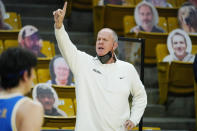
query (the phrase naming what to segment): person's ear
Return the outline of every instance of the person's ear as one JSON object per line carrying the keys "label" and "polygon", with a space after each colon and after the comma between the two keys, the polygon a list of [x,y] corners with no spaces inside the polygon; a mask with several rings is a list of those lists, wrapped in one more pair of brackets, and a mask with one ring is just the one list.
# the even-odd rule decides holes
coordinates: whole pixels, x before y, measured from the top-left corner
{"label": "person's ear", "polygon": [[113,45],[113,50],[116,51],[114,50],[118,47],[118,43],[116,41]]}
{"label": "person's ear", "polygon": [[23,75],[22,79],[23,77],[23,81],[27,81],[29,78],[28,72],[26,71],[24,71]]}

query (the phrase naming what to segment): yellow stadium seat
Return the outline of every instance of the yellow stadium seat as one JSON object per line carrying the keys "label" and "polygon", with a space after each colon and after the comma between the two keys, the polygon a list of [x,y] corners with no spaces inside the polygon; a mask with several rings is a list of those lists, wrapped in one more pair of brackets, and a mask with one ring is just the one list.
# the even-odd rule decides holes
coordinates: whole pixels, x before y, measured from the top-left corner
{"label": "yellow stadium seat", "polygon": [[123,22],[124,26],[124,34],[126,34],[130,32],[131,28],[135,26],[136,24],[133,16],[124,16]]}
{"label": "yellow stadium seat", "polygon": [[20,15],[15,12],[9,12],[5,13],[8,15],[8,18],[4,20],[5,22],[11,25],[13,29],[21,29],[22,28],[21,19]]}
{"label": "yellow stadium seat", "polygon": [[67,18],[70,17],[72,10],[72,1],[74,0],[64,0],[67,1],[67,6],[66,13],[65,17]]}
{"label": "yellow stadium seat", "polygon": [[168,0],[166,1],[172,5],[172,7],[177,7],[176,0]]}
{"label": "yellow stadium seat", "polygon": [[99,30],[103,28],[104,20],[104,14],[105,6],[98,6],[97,3],[94,7],[93,5],[93,15],[94,29],[94,34],[96,35]]}
{"label": "yellow stadium seat", "polygon": [[[139,32],[138,34],[132,33],[128,33],[124,36],[126,37],[133,38],[144,38],[145,40],[145,58],[144,60],[145,64],[156,64],[156,55],[155,51],[157,44],[162,43],[166,43],[167,41],[168,33],[161,33],[145,32]],[[192,45],[197,45],[197,39],[196,35],[189,35],[191,39],[192,43]]]}
{"label": "yellow stadium seat", "polygon": [[56,91],[58,95],[60,102],[59,108],[65,112],[68,116],[75,116],[76,114],[74,103],[75,95],[75,87],[71,86],[64,86],[52,85],[52,86]]}
{"label": "yellow stadium seat", "polygon": [[142,1],[143,0],[135,0],[135,3],[136,5]]}
{"label": "yellow stadium seat", "polygon": [[51,79],[50,76],[49,67],[49,63],[51,59],[52,58],[38,58],[38,63],[36,68],[37,80],[38,83],[44,83]]}
{"label": "yellow stadium seat", "polygon": [[156,64],[156,55],[155,50],[158,43],[166,43],[167,41],[168,33],[161,33],[145,32],[139,32],[137,36],[137,38],[144,38],[145,40],[145,58],[144,60],[145,64]]}
{"label": "yellow stadium seat", "polygon": [[76,128],[74,127],[63,127],[60,129],[69,130],[74,130]]}
{"label": "yellow stadium seat", "polygon": [[178,28],[179,26],[177,17],[168,17],[167,19],[168,27],[168,31],[171,32],[173,30]]}
{"label": "yellow stadium seat", "polygon": [[50,41],[43,41],[43,45],[41,51],[44,55],[50,58],[54,57],[53,56],[53,49],[52,49]]}
{"label": "yellow stadium seat", "polygon": [[166,44],[158,44],[156,47],[156,53],[157,63],[160,62],[162,62],[164,58],[168,53],[169,55],[169,52],[167,48]]}
{"label": "yellow stadium seat", "polygon": [[177,7],[181,7],[183,3],[189,1],[187,0],[176,0],[176,5]]}
{"label": "yellow stadium seat", "polygon": [[[142,129],[143,131],[147,131],[158,130],[156,131],[162,130],[158,127],[142,127]],[[129,131],[138,131],[139,129],[139,127],[134,127],[133,129],[129,129]]]}
{"label": "yellow stadium seat", "polygon": [[125,0],[125,5],[130,6],[135,6],[135,0]]}
{"label": "yellow stadium seat", "polygon": [[197,35],[189,34],[191,35],[189,35],[192,42],[192,45],[197,45]]}
{"label": "yellow stadium seat", "polygon": [[86,10],[91,10],[93,6],[93,0],[72,0],[72,7],[77,9]]}
{"label": "yellow stadium seat", "polygon": [[[119,36],[123,36],[124,32],[123,27],[124,29],[123,20],[124,16],[128,15],[133,16],[134,12],[135,6],[127,6],[117,5],[107,4],[109,5],[101,6],[94,6],[93,10],[94,24],[94,32],[96,35],[98,31],[103,28],[106,27],[110,28],[116,31]],[[167,17],[177,17],[178,8],[155,8],[157,9],[159,13],[159,17],[164,17],[167,21]],[[162,27],[165,26],[169,27],[166,25],[162,25]]]}
{"label": "yellow stadium seat", "polygon": [[158,26],[159,26],[165,30],[165,32],[168,32],[168,25],[167,21],[165,17],[159,17]]}
{"label": "yellow stadium seat", "polygon": [[93,3],[93,7],[98,5],[99,1],[100,0],[93,0],[92,5]]}
{"label": "yellow stadium seat", "polygon": [[74,101],[75,113],[77,110],[77,106],[76,99],[75,97]]}
{"label": "yellow stadium seat", "polygon": [[74,127],[76,122],[76,118],[75,116],[69,117],[65,117],[49,116],[45,116],[44,119],[43,128],[57,129],[61,129],[66,127],[69,128],[71,127],[72,128]]}
{"label": "yellow stadium seat", "polygon": [[37,75],[38,83],[44,83],[48,81],[49,79],[50,81],[50,76],[49,69],[39,69],[41,68],[37,69]]}
{"label": "yellow stadium seat", "polygon": [[18,41],[16,40],[5,40],[4,43],[4,49],[6,49],[10,47],[18,47]]}
{"label": "yellow stadium seat", "polygon": [[55,51],[55,47],[54,43],[51,43],[51,49],[53,58],[56,54]]}
{"label": "yellow stadium seat", "polygon": [[33,87],[38,83],[36,70],[34,70],[34,73],[33,71],[35,78],[34,76],[33,83]]}
{"label": "yellow stadium seat", "polygon": [[18,34],[20,30],[0,30],[0,40],[17,40],[18,38]]}
{"label": "yellow stadium seat", "polygon": [[127,6],[117,5],[112,5],[110,4],[105,6],[104,17],[104,25],[102,26],[110,28],[114,30],[115,30],[118,35],[122,36],[124,35],[123,26],[123,22],[124,16],[129,15],[133,15],[134,9],[134,7]]}
{"label": "yellow stadium seat", "polygon": [[[167,62],[162,62],[163,58],[169,54],[167,48],[166,44],[158,44],[156,48],[157,60],[158,78],[160,95],[159,102],[161,104],[165,104],[167,100],[168,95],[170,94],[174,94],[185,95],[192,94],[194,91],[194,85],[193,68],[193,64],[189,62],[174,61],[170,64]],[[197,46],[193,44],[192,49],[192,54],[193,54],[197,53]]]}
{"label": "yellow stadium seat", "polygon": [[0,40],[0,55],[2,53],[4,49],[3,42],[4,41]]}
{"label": "yellow stadium seat", "polygon": [[60,103],[62,104],[57,107],[62,110],[69,116],[75,116],[74,105],[72,99],[73,98],[59,98],[59,101],[62,101]]}

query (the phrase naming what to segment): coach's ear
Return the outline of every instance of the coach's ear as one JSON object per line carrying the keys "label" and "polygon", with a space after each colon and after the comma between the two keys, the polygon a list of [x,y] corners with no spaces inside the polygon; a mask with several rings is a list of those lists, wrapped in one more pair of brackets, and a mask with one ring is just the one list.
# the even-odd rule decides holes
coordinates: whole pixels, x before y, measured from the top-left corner
{"label": "coach's ear", "polygon": [[116,41],[113,46],[113,50],[115,51],[118,46],[118,43]]}

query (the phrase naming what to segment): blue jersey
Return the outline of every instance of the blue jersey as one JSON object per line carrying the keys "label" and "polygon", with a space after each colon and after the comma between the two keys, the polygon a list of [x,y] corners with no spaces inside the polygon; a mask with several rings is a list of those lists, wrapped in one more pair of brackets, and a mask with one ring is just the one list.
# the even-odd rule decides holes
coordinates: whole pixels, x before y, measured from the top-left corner
{"label": "blue jersey", "polygon": [[0,131],[11,131],[15,130],[13,128],[17,125],[15,124],[15,120],[17,105],[21,99],[25,97],[21,95],[16,95],[18,96],[14,96],[6,98],[1,98],[0,96]]}

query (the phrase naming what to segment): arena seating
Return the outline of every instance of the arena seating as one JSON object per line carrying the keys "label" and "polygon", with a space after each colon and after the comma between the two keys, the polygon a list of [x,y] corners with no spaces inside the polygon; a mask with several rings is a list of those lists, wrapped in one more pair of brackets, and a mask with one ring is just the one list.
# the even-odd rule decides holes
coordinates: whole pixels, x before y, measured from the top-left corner
{"label": "arena seating", "polygon": [[[183,95],[181,96],[189,95],[193,95],[194,91],[194,88],[193,63],[189,62],[173,61],[171,63],[165,62],[163,62],[163,58],[169,54],[167,48],[166,44],[158,44],[156,48],[157,65],[158,73],[158,79],[160,95],[159,102],[161,104],[165,104],[169,95]],[[192,54],[196,54],[197,52],[197,46],[193,44],[192,49]]]}

